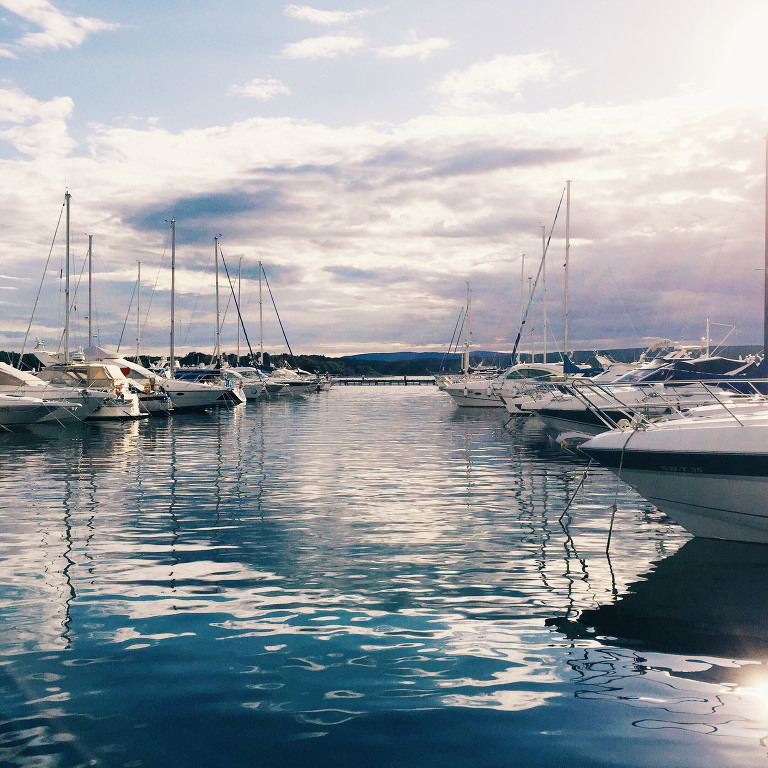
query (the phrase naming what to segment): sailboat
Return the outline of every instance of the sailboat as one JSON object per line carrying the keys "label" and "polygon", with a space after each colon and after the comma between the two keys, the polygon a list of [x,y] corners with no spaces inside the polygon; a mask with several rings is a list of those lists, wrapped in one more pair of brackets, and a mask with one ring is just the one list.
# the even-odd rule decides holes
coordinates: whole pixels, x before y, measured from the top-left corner
{"label": "sailboat", "polygon": [[39,378],[51,384],[97,390],[108,394],[86,418],[90,420],[107,419],[125,420],[138,418],[148,415],[140,410],[136,394],[130,391],[127,380],[118,367],[100,362],[87,362],[81,353],[73,357],[70,353],[69,317],[70,313],[70,208],[71,194],[67,191],[65,195],[66,213],[66,248],[64,334],[64,349],[62,353],[48,353],[39,344],[35,351],[35,355],[44,367],[38,374]]}
{"label": "sailboat", "polygon": [[[218,377],[214,381],[208,372],[208,376],[196,372],[184,374],[184,369],[177,368],[175,353],[175,268],[176,246],[176,222],[173,218],[170,223],[172,244],[171,251],[171,294],[170,317],[170,351],[168,377],[161,380],[160,387],[170,397],[174,410],[196,410],[231,403],[232,392],[237,393],[237,389],[222,383]],[[244,397],[238,397],[236,402],[244,402]]]}

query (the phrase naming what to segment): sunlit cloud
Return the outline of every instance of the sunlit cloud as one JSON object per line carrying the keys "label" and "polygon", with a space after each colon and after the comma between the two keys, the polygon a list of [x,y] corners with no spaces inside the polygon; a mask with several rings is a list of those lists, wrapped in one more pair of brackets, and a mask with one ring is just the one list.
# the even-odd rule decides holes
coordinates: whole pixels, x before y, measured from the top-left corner
{"label": "sunlit cloud", "polygon": [[[37,156],[42,154],[55,155],[65,155],[75,145],[68,132],[67,121],[75,107],[72,99],[65,97],[55,98],[48,102],[41,102],[16,89],[0,90],[0,140],[10,142],[17,151],[25,155]],[[8,128],[3,128],[8,124],[12,125]]]}
{"label": "sunlit cloud", "polygon": [[[38,27],[39,31],[26,33],[14,45],[18,48],[45,49],[74,48],[82,44],[89,35],[118,28],[119,24],[109,23],[93,18],[71,16],[64,13],[47,0],[0,0],[0,5],[20,17],[25,21]],[[0,55],[8,56],[13,55],[8,46],[4,46]]]}
{"label": "sunlit cloud", "polygon": [[382,57],[395,59],[416,58],[421,60],[425,60],[429,58],[437,52],[450,48],[451,44],[449,40],[442,38],[431,38],[420,40],[416,34],[412,32],[409,36],[409,40],[403,44],[379,48],[377,52]]}
{"label": "sunlit cloud", "polygon": [[280,54],[281,58],[292,59],[308,59],[333,58],[354,52],[364,47],[366,41],[361,37],[346,35],[332,35],[305,39],[298,42],[286,45]]}
{"label": "sunlit cloud", "polygon": [[437,91],[448,98],[449,105],[459,108],[472,110],[487,103],[490,98],[503,94],[510,95],[517,100],[521,99],[525,87],[534,84],[548,84],[557,78],[561,78],[566,74],[558,67],[554,54],[543,52],[534,54],[512,55],[499,55],[488,61],[479,62],[464,70],[456,70],[447,74],[437,86]]}
{"label": "sunlit cloud", "polygon": [[259,79],[258,78],[249,81],[242,85],[231,85],[228,92],[232,95],[256,99],[262,101],[267,101],[279,95],[290,95],[291,91],[285,84],[274,78]]}
{"label": "sunlit cloud", "polygon": [[285,7],[284,12],[287,17],[308,22],[314,24],[324,26],[330,26],[346,24],[356,19],[370,15],[374,12],[370,10],[344,11],[327,11],[318,9],[308,6],[302,6],[294,4],[290,4]]}

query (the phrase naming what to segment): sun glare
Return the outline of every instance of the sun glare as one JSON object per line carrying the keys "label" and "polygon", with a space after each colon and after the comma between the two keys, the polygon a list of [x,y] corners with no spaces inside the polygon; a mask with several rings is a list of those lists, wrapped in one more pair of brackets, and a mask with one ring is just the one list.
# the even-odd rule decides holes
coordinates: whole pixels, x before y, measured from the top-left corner
{"label": "sun glare", "polygon": [[768,30],[768,6],[753,9],[736,17],[731,27],[724,30],[721,51],[713,51],[713,55],[718,59],[714,87],[717,98],[727,103],[753,105],[768,105],[768,88],[766,88],[766,74],[768,70],[768,45],[766,45],[766,30]]}

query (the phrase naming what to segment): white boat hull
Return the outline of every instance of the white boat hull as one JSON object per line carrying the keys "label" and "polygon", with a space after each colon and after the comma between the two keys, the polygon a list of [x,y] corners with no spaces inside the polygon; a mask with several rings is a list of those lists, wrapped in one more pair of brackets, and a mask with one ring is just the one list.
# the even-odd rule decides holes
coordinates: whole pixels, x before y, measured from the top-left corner
{"label": "white boat hull", "polygon": [[768,408],[767,404],[729,403],[727,412],[717,405],[694,409],[688,416],[668,419],[640,430],[614,430],[595,436],[580,447],[585,454],[609,468],[640,494],[695,536],[745,542],[768,543]]}

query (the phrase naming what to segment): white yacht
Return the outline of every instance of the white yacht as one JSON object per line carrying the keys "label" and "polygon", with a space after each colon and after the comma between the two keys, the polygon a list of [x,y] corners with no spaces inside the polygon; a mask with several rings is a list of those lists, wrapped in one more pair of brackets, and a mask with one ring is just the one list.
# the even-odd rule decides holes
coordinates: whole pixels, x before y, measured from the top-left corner
{"label": "white yacht", "polygon": [[6,363],[0,362],[0,394],[39,398],[47,401],[64,402],[65,406],[55,409],[44,415],[40,421],[65,424],[81,422],[110,398],[111,394],[80,386],[64,386],[49,383],[31,372],[18,369]]}
{"label": "white yacht", "polygon": [[137,395],[141,411],[151,415],[167,415],[174,409],[170,398],[163,390],[161,386],[162,380],[158,374],[143,366],[119,356],[118,352],[97,346],[92,346],[83,351],[84,356],[87,361],[96,362],[104,362],[118,367],[128,382],[129,391]]}
{"label": "white yacht", "polygon": [[229,369],[239,375],[240,379],[239,383],[247,400],[255,400],[263,397],[266,392],[266,382],[268,378],[268,374],[258,368],[246,366],[239,366]]}
{"label": "white yacht", "polygon": [[84,360],[72,361],[68,363],[58,362],[50,354],[38,349],[35,354],[45,367],[38,374],[41,379],[54,384],[68,386],[78,386],[101,391],[109,395],[86,419],[91,420],[107,419],[125,420],[141,418],[149,414],[140,410],[138,396],[130,388],[128,380],[118,366],[103,362],[89,362]]}
{"label": "white yacht", "polygon": [[724,398],[715,405],[703,406],[656,421],[635,420],[634,424],[599,434],[584,442],[580,449],[589,457],[608,467],[640,494],[695,536],[736,541],[768,543],[768,398],[758,395],[742,400]]}
{"label": "white yacht", "polygon": [[0,394],[0,430],[10,430],[14,427],[31,425],[37,423],[45,417],[56,411],[65,409],[73,412],[77,410],[79,406],[65,401],[47,400],[40,398],[6,394]]}
{"label": "white yacht", "polygon": [[295,370],[285,367],[272,370],[265,382],[266,393],[270,396],[289,396],[306,394],[317,390],[321,380],[315,375],[299,369]]}

